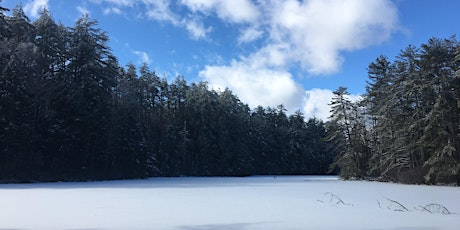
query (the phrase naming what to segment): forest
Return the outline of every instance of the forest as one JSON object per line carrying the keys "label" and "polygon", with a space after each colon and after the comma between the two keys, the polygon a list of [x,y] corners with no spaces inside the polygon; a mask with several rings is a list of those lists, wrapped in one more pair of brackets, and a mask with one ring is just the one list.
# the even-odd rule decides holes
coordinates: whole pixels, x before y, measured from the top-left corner
{"label": "forest", "polygon": [[30,22],[21,7],[13,8],[10,16],[0,14],[0,65],[1,69],[0,84],[1,103],[0,108],[0,181],[7,182],[51,181],[68,181],[139,178],[155,176],[239,176],[269,174],[326,174],[334,156],[327,149],[325,123],[315,119],[306,120],[300,111],[288,116],[283,105],[273,108],[256,107],[253,111],[228,89],[219,92],[209,89],[206,82],[188,84],[181,75],[171,82],[158,76],[145,65],[139,67],[129,64],[124,68],[120,66],[107,44],[109,39],[106,33],[97,27],[97,21],[83,15],[72,28],[56,23],[48,11],[44,10],[36,21]]}
{"label": "forest", "polygon": [[450,184],[460,184],[460,45],[454,36],[448,39],[431,38],[427,43],[417,47],[410,45],[391,61],[386,56],[381,56],[369,64],[366,92],[360,101],[353,103],[347,98],[348,93],[347,88],[341,87],[335,91],[331,102],[332,112],[330,123],[335,130],[330,129],[328,139],[337,146],[339,153],[333,165],[341,168],[340,175],[344,178],[376,178],[380,180],[407,183]]}
{"label": "forest", "polygon": [[406,183],[460,183],[460,46],[454,37],[447,39],[431,39],[420,47],[408,46],[392,62],[384,56],[379,57],[368,66],[369,79],[365,95],[357,102],[351,102],[345,87],[337,89],[331,102],[332,114],[328,122],[312,118],[307,120],[300,111],[288,115],[284,106],[250,108],[228,89],[217,91],[209,88],[206,82],[187,83],[181,75],[172,80],[160,77],[145,64],[139,67],[131,64],[122,67],[108,45],[109,37],[98,25],[96,20],[83,16],[70,27],[56,22],[45,8],[33,23],[19,6],[13,9],[0,8],[0,182],[78,181],[141,178],[157,176],[226,176],[316,174],[338,173],[345,179],[373,179]]}

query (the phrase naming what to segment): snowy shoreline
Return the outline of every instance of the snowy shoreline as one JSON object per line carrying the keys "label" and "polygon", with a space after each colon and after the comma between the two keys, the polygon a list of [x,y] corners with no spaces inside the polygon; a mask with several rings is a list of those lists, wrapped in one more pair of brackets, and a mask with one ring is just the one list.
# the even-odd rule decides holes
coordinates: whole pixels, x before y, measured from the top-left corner
{"label": "snowy shoreline", "polygon": [[[388,183],[357,181],[342,181],[332,176],[254,176],[252,177],[188,177],[154,178],[139,180],[105,181],[99,182],[70,182],[23,184],[0,184],[0,228],[43,229],[240,229],[437,229],[460,229],[460,187],[416,185],[405,185]],[[447,209],[450,214],[438,212],[439,207],[429,204],[438,204]],[[430,213],[427,209],[433,209],[434,213]]]}

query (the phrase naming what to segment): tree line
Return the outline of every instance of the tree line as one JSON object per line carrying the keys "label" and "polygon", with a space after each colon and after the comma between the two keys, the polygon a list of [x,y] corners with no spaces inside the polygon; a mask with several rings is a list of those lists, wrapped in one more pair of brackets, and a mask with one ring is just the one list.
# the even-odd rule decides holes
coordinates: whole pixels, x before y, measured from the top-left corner
{"label": "tree line", "polygon": [[19,5],[8,16],[3,13],[10,9],[0,8],[0,182],[65,181],[141,178],[155,176],[237,176],[271,174],[322,174],[339,172],[343,179],[370,179],[410,183],[460,183],[460,46],[455,37],[444,39],[433,38],[419,47],[410,45],[392,60],[382,55],[369,64],[366,92],[358,102],[351,102],[346,87],[337,88],[331,103],[331,118],[325,123],[316,119],[306,120],[300,111],[288,116],[283,106],[251,109],[228,89],[216,91],[208,88],[207,82],[187,83],[181,75],[170,81],[158,76],[145,64],[137,68],[132,63],[122,68],[108,46],[109,36],[97,26],[97,21],[83,15],[71,28],[56,22],[45,8],[37,20],[31,22]]}
{"label": "tree line", "polygon": [[333,165],[341,168],[340,175],[345,178],[377,178],[381,180],[408,183],[435,183],[460,184],[460,45],[454,36],[447,39],[432,38],[419,47],[411,45],[404,49],[391,62],[386,56],[380,56],[368,66],[368,80],[365,95],[357,102],[351,102],[347,88],[341,87],[335,91],[331,104],[332,110],[329,139],[340,153]]}
{"label": "tree line", "polygon": [[139,67],[129,64],[122,68],[108,46],[109,36],[97,26],[97,21],[83,15],[71,28],[55,22],[50,13],[44,8],[39,18],[31,23],[21,6],[11,10],[11,16],[4,14],[10,9],[0,8],[0,182],[58,181],[77,181],[107,179],[143,178],[153,176],[241,176],[259,174],[326,174],[336,152],[328,150],[326,125],[321,120],[313,119],[306,121],[301,112],[286,115],[286,109],[281,105],[275,108],[258,107],[252,110],[228,89],[220,91],[211,90],[205,82],[188,84],[181,75],[171,82],[158,76],[145,64]]}

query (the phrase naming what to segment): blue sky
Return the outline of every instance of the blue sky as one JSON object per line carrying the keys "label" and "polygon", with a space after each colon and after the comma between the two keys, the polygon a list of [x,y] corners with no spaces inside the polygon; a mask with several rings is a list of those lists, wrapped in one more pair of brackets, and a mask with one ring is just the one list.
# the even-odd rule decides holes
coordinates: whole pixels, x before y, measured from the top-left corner
{"label": "blue sky", "polygon": [[365,92],[366,66],[381,54],[391,59],[409,44],[418,46],[432,37],[446,38],[460,33],[460,1],[451,0],[286,0],[111,0],[3,0],[0,5],[10,9],[21,3],[32,21],[38,17],[39,11],[44,5],[50,10],[54,19],[70,27],[85,12],[98,21],[100,28],[108,32],[111,47],[122,65],[132,62],[139,67],[145,61],[159,76],[173,79],[180,74],[189,82],[207,81],[211,87],[217,90],[228,87],[245,103],[253,107],[257,105],[270,106],[284,104],[290,112],[301,110],[306,116],[326,119],[329,114],[328,104],[334,90],[341,86],[347,86],[353,98]]}

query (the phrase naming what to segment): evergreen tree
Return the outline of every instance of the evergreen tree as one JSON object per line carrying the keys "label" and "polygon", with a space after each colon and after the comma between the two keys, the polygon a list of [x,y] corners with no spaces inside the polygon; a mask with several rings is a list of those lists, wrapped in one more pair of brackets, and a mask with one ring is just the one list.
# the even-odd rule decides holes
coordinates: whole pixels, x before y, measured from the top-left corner
{"label": "evergreen tree", "polygon": [[433,183],[454,181],[458,182],[460,178],[459,143],[460,111],[457,105],[458,96],[459,92],[458,81],[455,76],[455,71],[459,69],[458,63],[455,63],[455,50],[459,45],[455,38],[442,40],[435,38],[431,38],[427,44],[422,44],[421,59],[421,72],[428,80],[424,86],[433,96],[429,106],[425,121],[424,133],[419,142],[430,154],[428,159],[425,164],[429,169],[425,178],[428,182]]}
{"label": "evergreen tree", "polygon": [[368,69],[371,82],[368,82],[367,93],[364,101],[367,108],[368,114],[372,121],[371,130],[371,147],[373,156],[370,163],[372,175],[388,180],[411,183],[437,183],[458,180],[458,128],[459,124],[458,87],[458,79],[455,74],[458,69],[458,61],[455,60],[458,43],[455,38],[442,40],[434,38],[429,40],[427,44],[422,44],[420,50],[413,46],[409,46],[400,53],[393,64],[381,58],[370,64]]}
{"label": "evergreen tree", "polygon": [[41,11],[40,16],[37,20],[33,22],[35,29],[35,43],[38,49],[39,58],[41,71],[46,78],[52,78],[59,74],[64,70],[67,53],[66,47],[68,38],[66,29],[61,25],[56,24],[49,11],[45,8]]}
{"label": "evergreen tree", "polygon": [[249,124],[249,110],[248,106],[242,103],[229,89],[225,89],[224,91],[218,94],[218,109],[216,114],[217,124],[217,143],[218,149],[221,155],[221,162],[222,166],[220,170],[223,170],[218,174],[227,175],[248,175],[249,173],[251,161],[248,150],[247,150],[249,130],[248,128]]}
{"label": "evergreen tree", "polygon": [[390,113],[391,109],[392,101],[394,101],[394,96],[391,92],[391,88],[394,83],[393,67],[386,57],[380,56],[373,62],[369,64],[368,71],[368,76],[370,81],[367,82],[366,91],[363,102],[367,109],[367,115],[370,122],[370,147],[372,152],[370,175],[386,177],[391,168],[388,163],[392,161],[392,157],[389,157],[388,146],[392,145],[396,139],[393,130],[395,128],[394,121],[395,120],[394,113]]}
{"label": "evergreen tree", "polygon": [[134,65],[130,64],[126,72],[122,70],[119,76],[116,89],[114,91],[114,103],[112,106],[112,112],[111,121],[109,126],[108,149],[106,153],[105,165],[106,177],[123,178],[140,178],[154,175],[156,169],[154,164],[156,159],[152,147],[145,125],[142,119],[142,96],[140,93],[140,81],[137,75]]}
{"label": "evergreen tree", "polygon": [[304,139],[306,151],[304,149],[305,155],[300,158],[305,160],[302,164],[305,168],[302,172],[302,174],[318,174],[323,175],[329,173],[329,167],[333,162],[334,158],[337,154],[331,149],[333,148],[328,149],[328,144],[326,141],[328,134],[326,128],[326,124],[319,120],[315,118],[310,118],[306,123],[305,135]]}
{"label": "evergreen tree", "polygon": [[9,11],[9,9],[5,8],[0,6],[0,41],[10,36],[9,25],[7,21],[7,17],[4,14],[5,11]]}
{"label": "evergreen tree", "polygon": [[274,142],[274,134],[270,132],[271,128],[268,121],[268,115],[266,110],[261,106],[257,106],[252,112],[250,116],[249,137],[250,143],[249,150],[253,159],[253,172],[256,172],[260,174],[269,174],[273,173],[273,169],[271,156],[272,150],[272,146]]}
{"label": "evergreen tree", "polygon": [[103,171],[105,165],[103,161],[108,147],[107,137],[112,101],[112,89],[115,85],[115,79],[118,69],[117,63],[107,46],[108,38],[106,34],[96,27],[97,23],[86,15],[76,21],[75,26],[70,29],[70,39],[69,62],[67,66],[65,84],[61,91],[62,96],[57,104],[58,110],[58,119],[66,128],[65,144],[67,149],[62,149],[67,155],[62,165],[71,173],[95,177]]}
{"label": "evergreen tree", "polygon": [[305,118],[300,111],[296,111],[293,115],[289,116],[289,139],[288,148],[287,152],[283,161],[286,165],[284,166],[286,171],[291,174],[300,174],[312,163],[311,160],[313,159],[308,159],[307,155],[313,155],[308,150],[306,136],[307,135],[306,131],[307,127],[305,122]]}
{"label": "evergreen tree", "polygon": [[228,89],[217,91],[210,89],[205,82],[190,85],[180,76],[171,82],[159,77],[145,64],[138,69],[132,64],[122,69],[107,44],[109,37],[87,16],[80,18],[72,28],[56,23],[45,8],[35,23],[29,20],[19,5],[9,17],[2,13],[8,9],[0,8],[0,175],[2,182],[136,178],[160,175],[165,176],[189,175],[224,176],[238,176],[256,174],[317,174],[326,172],[326,167],[335,158],[332,169],[339,167],[344,178],[363,178],[370,176],[393,181],[411,183],[460,183],[460,79],[459,75],[460,46],[455,37],[444,39],[433,38],[419,48],[410,45],[400,53],[392,64],[384,55],[368,65],[368,80],[364,100],[352,103],[344,86],[333,93],[331,120],[325,124],[315,119],[306,120],[300,111],[288,116],[283,105],[273,108],[256,107],[253,111]]}
{"label": "evergreen tree", "polygon": [[331,132],[327,138],[335,146],[342,151],[338,156],[332,167],[338,166],[341,170],[340,175],[345,178],[361,178],[367,175],[368,171],[369,149],[367,148],[366,131],[356,105],[350,101],[347,88],[343,87],[339,87],[334,93],[331,103],[332,113],[330,122],[333,132]]}
{"label": "evergreen tree", "polygon": [[39,165],[42,161],[42,157],[36,148],[37,143],[40,138],[38,134],[38,105],[35,99],[39,95],[41,86],[43,82],[37,67],[38,58],[32,38],[34,31],[33,27],[20,6],[13,9],[13,15],[5,19],[10,37],[5,37],[0,40],[1,48],[0,54],[1,58],[0,92],[2,100],[0,108],[0,125],[3,129],[0,135],[0,151],[2,159],[3,175],[13,180],[26,180],[31,177]]}
{"label": "evergreen tree", "polygon": [[6,18],[8,26],[7,25],[7,29],[10,31],[6,31],[10,33],[10,39],[12,39],[16,42],[32,42],[34,38],[34,27],[30,22],[30,20],[26,15],[21,4],[20,3],[17,7],[12,10],[12,16]]}

